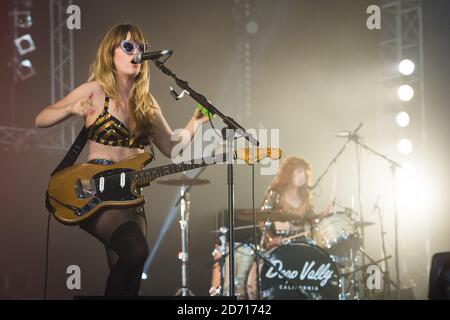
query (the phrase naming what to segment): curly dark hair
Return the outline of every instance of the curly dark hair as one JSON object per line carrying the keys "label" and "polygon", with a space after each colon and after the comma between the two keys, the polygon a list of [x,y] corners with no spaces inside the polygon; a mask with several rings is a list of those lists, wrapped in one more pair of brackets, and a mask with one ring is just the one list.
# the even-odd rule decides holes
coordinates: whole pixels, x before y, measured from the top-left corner
{"label": "curly dark hair", "polygon": [[301,187],[297,189],[298,195],[302,202],[306,204],[306,210],[309,211],[312,207],[311,196],[310,189],[311,191],[312,168],[311,164],[303,158],[293,156],[285,159],[279,170],[277,174],[269,186],[268,190],[273,190],[282,195],[286,189],[291,185],[293,172],[297,169],[301,168],[304,169],[306,178],[306,183]]}

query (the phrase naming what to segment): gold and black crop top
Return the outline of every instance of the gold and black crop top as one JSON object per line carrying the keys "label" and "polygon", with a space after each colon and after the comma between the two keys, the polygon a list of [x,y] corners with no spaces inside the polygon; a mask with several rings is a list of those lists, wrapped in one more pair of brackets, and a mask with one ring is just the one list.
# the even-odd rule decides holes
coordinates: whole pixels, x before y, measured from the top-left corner
{"label": "gold and black crop top", "polygon": [[109,146],[119,146],[131,148],[137,148],[144,149],[148,144],[152,148],[151,142],[148,136],[137,137],[128,129],[126,125],[108,112],[109,98],[107,95],[105,99],[103,112],[99,115],[95,122],[87,128],[88,134],[88,139]]}

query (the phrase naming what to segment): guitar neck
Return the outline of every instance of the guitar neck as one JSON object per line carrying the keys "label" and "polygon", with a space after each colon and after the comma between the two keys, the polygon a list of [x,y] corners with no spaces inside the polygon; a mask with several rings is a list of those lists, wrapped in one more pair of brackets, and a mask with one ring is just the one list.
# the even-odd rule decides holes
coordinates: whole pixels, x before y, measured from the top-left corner
{"label": "guitar neck", "polygon": [[184,162],[177,164],[172,164],[164,165],[152,168],[135,171],[128,173],[136,184],[140,186],[145,186],[150,184],[154,180],[161,177],[177,173],[207,166],[215,164],[224,163],[227,159],[227,153],[223,153],[214,157],[210,157],[195,159],[188,162]]}

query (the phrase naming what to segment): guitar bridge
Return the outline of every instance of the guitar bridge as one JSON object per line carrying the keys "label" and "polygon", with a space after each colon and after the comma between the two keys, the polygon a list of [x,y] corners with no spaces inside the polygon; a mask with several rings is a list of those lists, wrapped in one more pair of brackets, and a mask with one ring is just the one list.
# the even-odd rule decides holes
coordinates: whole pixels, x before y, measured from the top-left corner
{"label": "guitar bridge", "polygon": [[75,184],[75,188],[76,196],[80,199],[84,199],[92,197],[94,197],[96,192],[95,191],[95,185],[92,180],[84,179],[82,180],[78,179]]}

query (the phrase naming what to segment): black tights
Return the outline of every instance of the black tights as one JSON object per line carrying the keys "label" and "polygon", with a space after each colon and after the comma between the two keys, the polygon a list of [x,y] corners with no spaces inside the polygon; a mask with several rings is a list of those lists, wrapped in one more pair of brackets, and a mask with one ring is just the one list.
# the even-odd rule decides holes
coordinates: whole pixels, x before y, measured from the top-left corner
{"label": "black tights", "polygon": [[105,292],[105,296],[134,296],[138,295],[140,285],[141,277],[146,259],[148,256],[149,251],[146,240],[138,226],[134,221],[128,221],[121,225],[113,234],[107,248],[109,257],[111,256],[110,250],[114,251],[118,256],[116,263],[111,263],[111,258],[109,258],[110,263],[111,271],[108,277]]}
{"label": "black tights", "polygon": [[81,224],[82,229],[83,229],[98,239],[105,245],[110,271],[107,281],[105,292],[105,296],[137,296],[139,292],[139,287],[144,265],[149,251],[146,239],[146,232],[147,226],[144,209],[142,207],[133,209],[109,209],[99,213]]}

